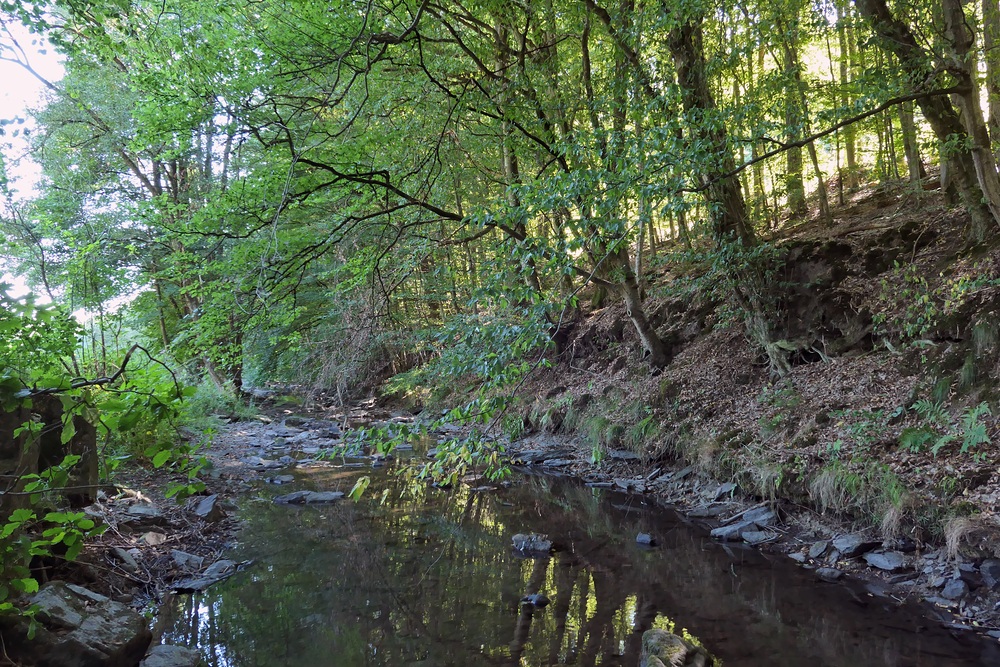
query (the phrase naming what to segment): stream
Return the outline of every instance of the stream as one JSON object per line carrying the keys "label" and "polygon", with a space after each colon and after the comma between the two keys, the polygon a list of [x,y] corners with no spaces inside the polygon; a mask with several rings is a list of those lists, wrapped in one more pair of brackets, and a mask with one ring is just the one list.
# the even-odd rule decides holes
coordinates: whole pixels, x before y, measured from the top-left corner
{"label": "stream", "polygon": [[[872,593],[863,583],[827,584],[783,558],[768,557],[745,547],[720,544],[678,515],[644,503],[644,499],[591,488],[560,478],[520,475],[511,488],[488,493],[422,488],[417,497],[402,495],[398,478],[377,474],[362,500],[319,507],[294,507],[270,502],[277,490],[263,486],[243,503],[244,530],[234,560],[253,559],[253,565],[200,595],[176,597],[166,605],[165,642],[197,647],[211,667],[527,665],[638,665],[642,631],[662,627],[703,645],[721,665],[732,666],[900,667],[1000,664],[998,644],[970,635],[955,635],[926,617],[926,610]],[[347,464],[299,476],[295,488],[350,489],[357,475],[371,471]],[[545,533],[555,546],[551,556],[529,557],[512,549],[513,534]],[[552,601],[543,608],[521,603],[522,597],[541,592]],[[642,546],[635,539],[639,532],[653,535],[657,546]]]}

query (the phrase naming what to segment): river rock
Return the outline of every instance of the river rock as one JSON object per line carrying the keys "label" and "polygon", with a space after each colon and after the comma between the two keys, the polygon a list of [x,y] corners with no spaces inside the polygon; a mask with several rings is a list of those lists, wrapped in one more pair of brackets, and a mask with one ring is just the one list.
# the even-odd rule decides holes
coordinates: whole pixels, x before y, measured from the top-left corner
{"label": "river rock", "polygon": [[704,648],[693,644],[676,635],[661,629],[652,629],[643,633],[639,667],[707,667],[715,663]]}
{"label": "river rock", "polygon": [[968,586],[965,581],[960,578],[954,578],[947,582],[941,592],[941,597],[942,597],[948,600],[958,600],[967,595],[969,591]]}
{"label": "river rock", "polygon": [[638,461],[642,458],[637,454],[628,450],[610,449],[606,451],[606,457],[611,460],[622,461]]}
{"label": "river rock", "polygon": [[34,639],[27,639],[28,622],[22,618],[3,619],[4,650],[19,663],[68,667],[113,667],[138,664],[151,640],[152,636],[143,617],[125,605],[82,587],[54,580],[46,585],[30,600],[39,609],[36,616],[38,623]]}
{"label": "river rock", "polygon": [[989,559],[984,561],[980,567],[980,573],[984,583],[989,590],[996,590],[1000,585],[1000,560],[994,559]]}
{"label": "river rock", "polygon": [[863,556],[864,560],[872,567],[886,571],[891,572],[897,571],[906,568],[908,564],[906,558],[902,553],[896,552],[870,552]]}
{"label": "river rock", "polygon": [[722,497],[726,495],[730,495],[736,490],[737,486],[734,482],[728,482],[722,484],[717,488],[713,494],[712,500],[717,500]]}
{"label": "river rock", "polygon": [[860,535],[854,534],[840,535],[832,541],[835,549],[839,551],[841,556],[845,558],[852,558],[860,556],[876,548],[880,543],[868,540]]}
{"label": "river rock", "polygon": [[636,537],[636,542],[641,545],[648,546],[656,546],[657,543],[655,538],[651,535],[647,533],[639,533]]}
{"label": "river rock", "polygon": [[542,608],[548,605],[550,601],[544,594],[534,594],[527,595],[521,599],[521,603],[537,607]]}
{"label": "river rock", "polygon": [[242,461],[257,470],[275,469],[285,467],[285,465],[278,461],[264,459],[258,456],[249,456],[242,459]]}
{"label": "river rock", "polygon": [[204,498],[198,502],[194,509],[194,514],[206,522],[213,523],[218,521],[226,516],[225,511],[219,506],[217,493]]}
{"label": "river rock", "polygon": [[843,577],[843,572],[834,568],[824,567],[816,569],[816,575],[821,579],[828,582],[833,582],[837,581]]}
{"label": "river rock", "polygon": [[274,498],[274,502],[280,504],[306,505],[325,504],[330,504],[340,500],[346,495],[342,492],[337,492],[298,491],[280,496]]}
{"label": "river rock", "polygon": [[737,541],[743,539],[744,534],[751,532],[758,532],[761,527],[752,521],[743,521],[737,523],[715,528],[711,532],[711,537],[725,541]]}
{"label": "river rock", "polygon": [[525,553],[548,554],[552,549],[552,542],[548,540],[546,535],[534,534],[515,534],[512,538],[512,544],[515,550]]}
{"label": "river rock", "polygon": [[761,527],[765,527],[771,525],[776,521],[777,517],[776,513],[772,509],[765,507],[758,507],[748,511],[742,516],[742,520],[752,522]]}
{"label": "river rock", "polygon": [[215,562],[210,566],[198,577],[188,578],[174,584],[172,590],[178,593],[187,593],[202,592],[212,585],[221,581],[227,578],[236,572],[237,564],[233,561],[224,559]]}
{"label": "river rock", "polygon": [[769,541],[775,538],[776,534],[770,531],[748,531],[743,533],[742,538],[745,542],[751,545],[758,545]]}
{"label": "river rock", "polygon": [[199,652],[190,648],[173,645],[157,645],[151,649],[148,655],[142,661],[138,667],[203,667],[205,664]]}
{"label": "river rock", "polygon": [[192,554],[175,549],[171,551],[171,558],[178,567],[192,571],[196,571],[202,568],[204,561],[203,557]]}
{"label": "river rock", "polygon": [[811,545],[808,551],[808,556],[815,560],[821,558],[826,552],[830,545],[829,541],[822,540],[816,542]]}
{"label": "river rock", "polygon": [[124,549],[120,547],[113,547],[111,550],[111,554],[120,562],[123,568],[133,573],[138,572],[139,568],[138,564],[134,556]]}
{"label": "river rock", "polygon": [[287,484],[291,483],[295,481],[295,477],[292,475],[279,475],[274,477],[270,477],[265,480],[268,483],[276,485],[280,485]]}

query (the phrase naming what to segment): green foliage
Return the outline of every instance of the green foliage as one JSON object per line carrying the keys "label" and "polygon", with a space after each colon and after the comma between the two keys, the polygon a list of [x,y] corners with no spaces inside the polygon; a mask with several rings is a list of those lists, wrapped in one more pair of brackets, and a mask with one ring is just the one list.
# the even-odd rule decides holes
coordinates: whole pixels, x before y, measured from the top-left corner
{"label": "green foliage", "polygon": [[914,453],[928,451],[936,457],[943,449],[960,442],[959,453],[966,454],[972,452],[977,460],[984,458],[988,452],[981,451],[981,447],[991,442],[986,418],[993,416],[989,405],[984,402],[968,407],[958,420],[953,420],[941,402],[922,399],[915,402],[911,409],[917,414],[920,420],[919,424],[903,430],[899,438],[900,447]]}
{"label": "green foliage", "polygon": [[828,414],[835,421],[835,425],[844,436],[830,444],[829,449],[834,456],[839,456],[843,447],[847,444],[851,445],[852,456],[866,454],[875,446],[885,441],[890,429],[888,421],[902,414],[903,408],[899,407],[890,412],[883,409],[874,410],[866,409],[849,409],[833,411]]}

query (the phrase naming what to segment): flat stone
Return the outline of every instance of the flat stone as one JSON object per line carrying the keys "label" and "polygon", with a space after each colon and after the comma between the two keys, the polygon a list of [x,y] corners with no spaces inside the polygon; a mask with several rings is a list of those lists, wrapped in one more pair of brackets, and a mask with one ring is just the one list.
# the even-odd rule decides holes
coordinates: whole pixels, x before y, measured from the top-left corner
{"label": "flat stone", "polygon": [[182,568],[193,571],[198,571],[203,567],[204,561],[203,557],[192,554],[175,549],[171,551],[171,556],[175,564]]}
{"label": "flat stone", "polygon": [[297,491],[274,498],[274,502],[280,504],[308,505],[323,504],[330,504],[343,499],[346,493],[340,492]]}
{"label": "flat stone", "polygon": [[993,591],[1000,587],[1000,560],[994,559],[986,559],[980,567],[980,573],[984,583],[989,590]]}
{"label": "flat stone", "polygon": [[823,567],[824,568],[819,568],[815,571],[818,577],[824,581],[833,582],[837,581],[843,577],[844,573],[837,569],[833,568]]}
{"label": "flat stone", "polygon": [[808,557],[804,554],[799,552],[793,552],[788,554],[789,558],[799,563],[805,563]]}
{"label": "flat stone", "polygon": [[174,584],[172,588],[175,592],[182,593],[187,593],[202,592],[212,585],[221,581],[232,575],[236,570],[237,564],[233,561],[224,559],[214,563],[208,568],[198,577],[188,578]]}
{"label": "flat stone", "polygon": [[843,558],[855,558],[875,549],[880,543],[869,540],[860,535],[853,534],[839,536],[833,540],[833,545],[840,553]]}
{"label": "flat stone", "polygon": [[710,535],[714,538],[724,541],[737,541],[742,540],[745,533],[759,531],[759,526],[752,521],[743,521],[738,523],[725,526],[721,526],[712,530]]}
{"label": "flat stone", "polygon": [[941,597],[954,601],[964,597],[968,594],[969,591],[968,586],[965,581],[959,578],[948,580],[941,592]]}
{"label": "flat stone", "polygon": [[285,465],[278,461],[264,459],[258,456],[249,456],[242,459],[243,462],[258,470],[283,468]]}
{"label": "flat stone", "polygon": [[727,511],[728,507],[726,504],[721,503],[719,504],[711,504],[706,506],[695,508],[688,512],[688,516],[694,518],[714,518],[719,516]]}
{"label": "flat stone", "polygon": [[140,541],[151,546],[157,546],[163,544],[167,539],[167,535],[157,532],[151,531],[144,534],[140,537]]}
{"label": "flat stone", "polygon": [[636,537],[636,542],[641,545],[648,546],[655,546],[657,543],[655,538],[651,535],[647,533],[639,533]]}
{"label": "flat stone", "polygon": [[742,520],[752,522],[762,527],[772,525],[775,521],[777,517],[776,513],[768,507],[761,507],[750,510],[742,516]]}
{"label": "flat stone", "polygon": [[720,485],[715,491],[712,498],[713,500],[717,500],[722,497],[726,495],[730,495],[737,489],[737,485],[732,482],[728,482]]}
{"label": "flat stone", "polygon": [[674,481],[679,481],[685,478],[695,471],[695,466],[689,466],[675,473],[673,477]]}
{"label": "flat stone", "polygon": [[825,554],[830,545],[829,541],[822,540],[816,542],[810,546],[808,553],[809,557],[813,559],[819,559]]}
{"label": "flat stone", "polygon": [[564,467],[575,463],[575,459],[565,459],[561,458],[559,459],[548,459],[542,462],[543,467]]}
{"label": "flat stone", "polygon": [[776,534],[770,531],[748,531],[743,533],[742,537],[745,542],[752,545],[758,545],[769,541],[775,538]]}
{"label": "flat stone", "polygon": [[205,664],[199,652],[190,648],[173,645],[157,645],[151,649],[146,658],[142,660],[139,667],[200,667]]}
{"label": "flat stone", "polygon": [[126,511],[126,515],[137,518],[150,519],[160,518],[162,516],[159,510],[155,506],[142,504],[138,504],[130,506]]}
{"label": "flat stone", "polygon": [[134,557],[126,550],[120,547],[114,547],[110,550],[113,555],[121,564],[123,568],[131,572],[138,572],[139,568],[138,564]]}
{"label": "flat stone", "polygon": [[295,481],[295,477],[292,475],[279,475],[274,477],[270,477],[265,480],[268,483],[278,485],[288,484]]}
{"label": "flat stone", "polygon": [[638,461],[642,458],[637,454],[631,451],[614,449],[610,449],[605,453],[608,459],[620,461]]}
{"label": "flat stone", "polygon": [[891,551],[889,552],[869,552],[863,556],[864,560],[872,567],[889,572],[894,572],[906,568],[908,564],[906,556],[898,552]]}
{"label": "flat stone", "polygon": [[225,511],[220,507],[217,494],[213,494],[200,500],[193,510],[195,515],[207,522],[212,523],[219,521],[226,516]]}

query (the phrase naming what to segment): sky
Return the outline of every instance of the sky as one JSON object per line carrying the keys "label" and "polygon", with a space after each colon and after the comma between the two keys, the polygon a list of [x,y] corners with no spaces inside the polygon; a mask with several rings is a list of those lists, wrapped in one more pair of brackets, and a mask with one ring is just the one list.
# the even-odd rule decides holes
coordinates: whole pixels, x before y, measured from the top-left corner
{"label": "sky", "polygon": [[[32,35],[21,23],[7,21],[1,13],[0,20],[4,22],[0,29],[0,119],[10,120],[24,117],[24,125],[9,124],[4,127],[6,135],[0,138],[0,148],[3,152],[8,174],[13,181],[12,186],[19,198],[29,197],[39,176],[39,167],[30,160],[26,144],[21,133],[31,126],[26,110],[41,105],[44,87],[39,81],[21,66],[6,59],[15,57],[13,39],[21,46],[30,65],[50,81],[58,81],[64,75],[60,58],[39,35]],[[23,281],[5,271],[0,257],[0,281],[15,285],[13,295],[20,295],[27,291]]]}

